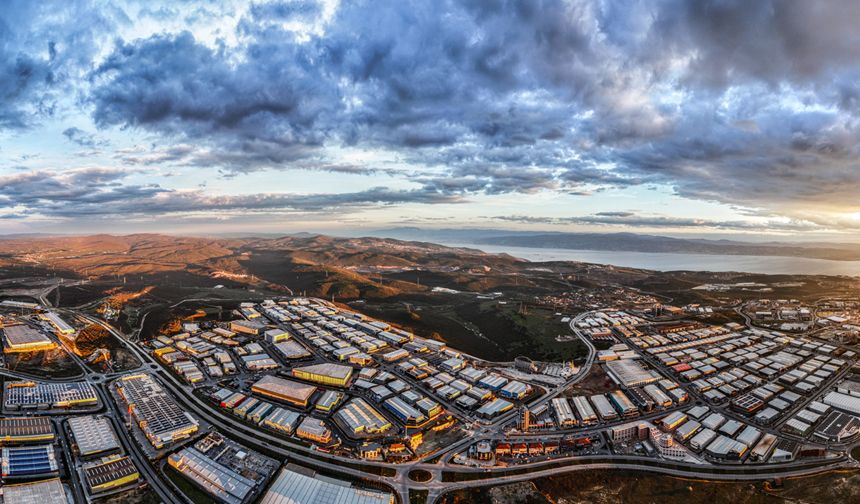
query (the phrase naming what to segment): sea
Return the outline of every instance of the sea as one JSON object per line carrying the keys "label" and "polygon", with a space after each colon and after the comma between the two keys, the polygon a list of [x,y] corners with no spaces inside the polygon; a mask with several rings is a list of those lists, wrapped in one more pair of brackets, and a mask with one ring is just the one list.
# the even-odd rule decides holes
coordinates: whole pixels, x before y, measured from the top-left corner
{"label": "sea", "polygon": [[522,247],[501,245],[448,243],[444,245],[466,247],[479,249],[489,253],[505,253],[531,261],[575,261],[661,271],[687,271],[740,272],[762,274],[830,275],[860,276],[860,261],[846,261],[774,256],[727,255],[609,251]]}

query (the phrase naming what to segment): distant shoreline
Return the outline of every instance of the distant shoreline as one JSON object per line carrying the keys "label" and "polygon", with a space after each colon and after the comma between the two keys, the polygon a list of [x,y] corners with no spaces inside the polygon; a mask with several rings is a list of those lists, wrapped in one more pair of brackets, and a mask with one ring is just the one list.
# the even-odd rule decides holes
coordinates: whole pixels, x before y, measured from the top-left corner
{"label": "distant shoreline", "polygon": [[489,253],[505,253],[534,262],[565,261],[574,261],[661,271],[739,272],[746,273],[776,275],[817,275],[860,276],[860,261],[824,259],[786,256],[677,252],[648,252],[553,248],[545,247],[528,247],[494,244],[467,244],[450,242],[442,244],[449,246],[466,246],[479,249]]}

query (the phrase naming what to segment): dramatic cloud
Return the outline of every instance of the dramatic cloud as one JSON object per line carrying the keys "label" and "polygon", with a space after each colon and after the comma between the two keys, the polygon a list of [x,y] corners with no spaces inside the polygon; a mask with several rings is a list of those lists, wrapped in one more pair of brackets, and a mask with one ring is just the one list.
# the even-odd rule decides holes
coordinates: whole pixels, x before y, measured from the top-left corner
{"label": "dramatic cloud", "polygon": [[[380,178],[379,186],[418,188],[355,191],[362,203],[390,205],[501,197],[509,193],[600,196],[614,190],[659,186],[684,198],[717,203],[741,212],[772,213],[771,230],[789,230],[860,210],[856,195],[860,185],[860,39],[855,26],[860,7],[855,1],[745,0],[521,0],[477,1],[359,0],[346,2],[276,1],[215,3],[127,2],[111,8],[80,0],[53,11],[37,2],[13,2],[0,13],[0,131],[29,129],[61,108],[91,121],[62,131],[70,143],[94,150],[108,150],[117,165],[142,170],[165,167],[235,178],[269,169],[275,178],[302,170]],[[762,228],[762,219],[716,221],[681,215],[642,217],[621,212],[601,212],[571,219],[568,224],[670,227]],[[168,186],[163,179],[149,186],[98,187],[97,196],[109,198],[123,190],[141,191],[160,212],[196,203],[205,211],[211,198]],[[354,202],[327,200],[329,191],[320,191],[304,202],[296,195],[259,198],[260,204],[324,208]],[[18,206],[37,205],[40,212],[55,210],[36,200],[14,200]],[[114,141],[114,135],[136,139],[125,143]],[[357,162],[356,154],[376,153]]]}

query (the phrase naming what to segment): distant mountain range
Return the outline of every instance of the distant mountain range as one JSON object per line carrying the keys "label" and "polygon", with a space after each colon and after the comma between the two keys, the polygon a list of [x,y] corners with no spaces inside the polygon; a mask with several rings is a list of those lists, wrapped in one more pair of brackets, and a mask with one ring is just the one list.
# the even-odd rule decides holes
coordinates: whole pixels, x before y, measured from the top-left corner
{"label": "distant mountain range", "polygon": [[411,227],[378,230],[375,235],[399,239],[431,241],[446,244],[486,245],[581,250],[728,255],[774,256],[837,260],[860,260],[860,244],[842,243],[766,242],[761,243],[727,240],[689,239],[630,233],[576,233],[511,231],[488,229],[423,229]]}
{"label": "distant mountain range", "polygon": [[[443,278],[472,290],[492,288],[482,274],[493,271],[494,282],[506,279],[505,275],[528,267],[526,261],[503,254],[488,254],[476,249],[450,247],[428,243],[371,237],[348,238],[300,233],[276,238],[261,237],[211,238],[152,234],[71,236],[32,236],[0,237],[0,268],[31,270],[38,268],[93,279],[174,275],[181,274],[191,277],[203,277],[254,285],[265,284],[274,289],[284,285],[319,296],[336,296],[340,298],[381,297],[428,291],[427,285],[419,283],[417,270],[427,278]],[[472,271],[481,272],[482,277],[476,280]],[[380,279],[383,274],[390,276],[384,282]]]}

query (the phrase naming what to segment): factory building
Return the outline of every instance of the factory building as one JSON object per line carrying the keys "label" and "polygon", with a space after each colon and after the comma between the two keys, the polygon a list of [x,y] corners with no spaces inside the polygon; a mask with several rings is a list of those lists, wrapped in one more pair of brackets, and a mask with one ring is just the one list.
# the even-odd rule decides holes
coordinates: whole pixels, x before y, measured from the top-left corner
{"label": "factory building", "polygon": [[241,504],[248,498],[255,486],[254,481],[239,474],[227,467],[215,461],[192,446],[170,455],[167,460],[170,465],[200,488],[220,501],[229,504]]}
{"label": "factory building", "polygon": [[152,445],[158,449],[162,448],[179,440],[189,437],[198,431],[198,421],[189,413],[183,410],[152,376],[147,374],[141,374],[122,377],[117,382],[117,390],[119,394],[127,404],[129,414],[136,422]]}
{"label": "factory building", "polygon": [[777,440],[776,436],[772,434],[764,434],[764,435],[750,452],[750,459],[753,461],[764,461],[769,456],[773,449]]}
{"label": "factory building", "polygon": [[262,378],[252,385],[251,390],[255,393],[303,407],[307,406],[310,398],[314,393],[318,389],[314,386],[280,378],[275,376],[267,375]]}
{"label": "factory building", "polygon": [[318,411],[328,412],[332,411],[343,400],[344,394],[340,392],[330,390],[326,390],[316,402],[315,407]]}
{"label": "factory building", "polygon": [[259,504],[288,504],[311,503],[346,504],[394,504],[395,500],[393,494],[376,490],[365,489],[353,486],[348,482],[317,474],[310,470],[305,468],[288,464],[281,471],[261,500]]}
{"label": "factory building", "polygon": [[293,434],[301,416],[299,413],[283,408],[275,408],[262,420],[261,425],[287,434]]}
{"label": "factory building", "polygon": [[629,398],[620,390],[613,390],[609,395],[609,400],[621,416],[627,418],[638,415],[638,410]]}
{"label": "factory building", "polygon": [[477,415],[483,418],[492,418],[500,414],[513,409],[514,405],[508,401],[500,398],[496,398],[482,405],[476,412]]}
{"label": "factory building", "polygon": [[856,415],[860,415],[860,397],[858,397],[837,392],[829,392],[822,400],[823,403],[837,409]]}
{"label": "factory building", "polygon": [[301,438],[311,440],[323,444],[331,443],[332,437],[332,433],[324,421],[317,419],[308,416],[304,419],[296,430],[296,435]]}
{"label": "factory building", "polygon": [[590,397],[590,401],[594,406],[601,419],[606,420],[612,420],[618,418],[618,414],[604,394],[595,394]]}
{"label": "factory building", "polygon": [[397,349],[386,353],[382,355],[383,360],[387,362],[393,362],[409,357],[410,353],[406,350],[402,349]]}
{"label": "factory building", "polygon": [[52,478],[50,479],[30,483],[12,484],[6,484],[2,488],[4,502],[19,504],[71,504],[68,498],[64,487],[59,478]]}
{"label": "factory building", "polygon": [[50,350],[56,349],[58,345],[47,336],[41,332],[24,325],[14,325],[12,326],[6,326],[2,328],[5,344],[4,353],[13,353],[32,352]]}
{"label": "factory building", "polygon": [[264,339],[271,344],[282,342],[290,339],[291,335],[286,331],[279,329],[271,329],[264,332]]}
{"label": "factory building", "polygon": [[608,361],[605,365],[608,372],[611,378],[624,387],[628,388],[645,385],[651,383],[656,382],[658,378],[653,375],[647,370],[637,361],[633,359],[621,359],[623,360]]}
{"label": "factory building", "polygon": [[65,335],[71,335],[75,333],[75,329],[58,315],[54,312],[46,312],[40,315],[40,318],[49,322],[55,329],[58,334]]}
{"label": "factory building", "polygon": [[510,381],[498,391],[499,396],[508,399],[522,400],[529,392],[531,387],[521,382],[516,381]]}
{"label": "factory building", "polygon": [[66,408],[90,406],[98,405],[98,398],[92,386],[86,382],[59,383],[13,382],[7,382],[5,386],[4,401],[5,408],[12,410],[39,410],[55,408]]}
{"label": "factory building", "polygon": [[303,359],[312,356],[311,352],[306,349],[302,344],[294,340],[286,340],[274,344],[275,349],[286,359],[291,360]]}
{"label": "factory building", "polygon": [[717,435],[716,439],[710,442],[705,449],[705,453],[713,458],[725,460],[740,460],[748,450],[747,445],[722,435]]}
{"label": "factory building", "polygon": [[815,430],[815,437],[823,440],[827,442],[842,442],[856,436],[860,430],[860,419],[854,416],[838,411],[832,411],[823,418]]}
{"label": "factory building", "polygon": [[334,415],[334,419],[343,427],[345,431],[354,435],[363,434],[369,435],[382,434],[389,430],[392,426],[388,420],[372,407],[363,398],[355,398],[344,406]]}
{"label": "factory building", "polygon": [[95,495],[111,491],[134,484],[141,478],[137,468],[129,457],[125,456],[114,455],[95,462],[84,464],[82,468],[85,482],[90,494]]}
{"label": "factory building", "polygon": [[24,444],[53,442],[55,438],[55,434],[51,420],[47,417],[7,417],[5,418],[0,418],[0,444],[8,445],[11,444]]}
{"label": "factory building", "polygon": [[258,321],[240,320],[235,320],[230,323],[230,330],[236,333],[242,333],[256,336],[260,334],[266,326]]}
{"label": "factory building", "polygon": [[7,479],[18,479],[57,476],[59,472],[59,468],[52,445],[41,445],[37,446],[4,447],[0,453],[2,460],[2,478]]}
{"label": "factory building", "polygon": [[352,375],[353,367],[329,363],[324,364],[318,364],[292,369],[292,375],[297,378],[325,385],[346,387]]}
{"label": "factory building", "polygon": [[408,427],[418,427],[427,421],[427,417],[417,409],[407,403],[398,397],[393,397],[384,401],[383,405],[397,417],[402,423]]}
{"label": "factory building", "polygon": [[578,416],[583,424],[592,424],[598,421],[597,415],[585,396],[576,396],[571,399],[571,401],[576,410]]}
{"label": "factory building", "polygon": [[558,423],[558,426],[563,428],[572,427],[577,424],[577,420],[568,400],[564,398],[554,398],[551,403]]}
{"label": "factory building", "polygon": [[700,451],[712,441],[717,435],[715,431],[709,428],[704,428],[697,433],[690,441],[690,448],[696,451]]}
{"label": "factory building", "polygon": [[644,387],[644,392],[649,395],[656,405],[666,408],[672,406],[673,402],[671,398],[654,384],[649,384]]}

